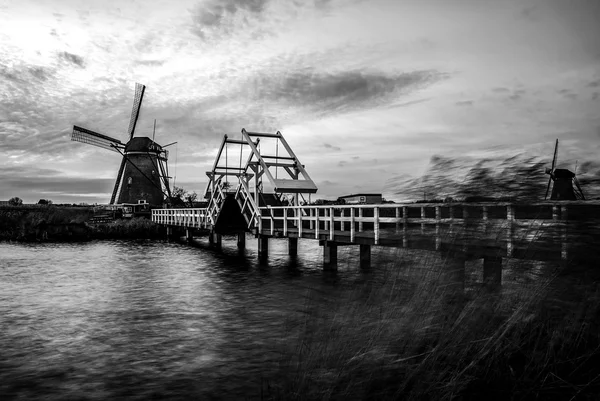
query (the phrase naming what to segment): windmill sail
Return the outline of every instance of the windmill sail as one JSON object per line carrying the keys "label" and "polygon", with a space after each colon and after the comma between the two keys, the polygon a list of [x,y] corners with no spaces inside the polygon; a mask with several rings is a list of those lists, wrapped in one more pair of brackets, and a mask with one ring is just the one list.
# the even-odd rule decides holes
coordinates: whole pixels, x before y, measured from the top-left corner
{"label": "windmill sail", "polygon": [[74,126],[73,129],[71,140],[88,144],[96,146],[118,152],[117,147],[124,148],[125,145],[117,139],[77,126]]}
{"label": "windmill sail", "polygon": [[552,165],[551,169],[546,172],[550,175],[548,181],[546,193],[544,199],[547,199],[550,188],[551,183],[553,179],[554,172],[556,165],[557,157],[558,141],[559,143],[558,138],[556,141],[553,158]]}
{"label": "windmill sail", "polygon": [[110,203],[110,204],[114,204],[115,203],[115,199],[119,191],[124,169],[126,162],[126,158],[125,155],[122,159],[113,191],[111,196]]}
{"label": "windmill sail", "polygon": [[134,135],[136,126],[140,111],[144,93],[145,89],[145,85],[136,83],[136,87],[133,106],[130,122],[128,130],[128,140],[132,139]]}

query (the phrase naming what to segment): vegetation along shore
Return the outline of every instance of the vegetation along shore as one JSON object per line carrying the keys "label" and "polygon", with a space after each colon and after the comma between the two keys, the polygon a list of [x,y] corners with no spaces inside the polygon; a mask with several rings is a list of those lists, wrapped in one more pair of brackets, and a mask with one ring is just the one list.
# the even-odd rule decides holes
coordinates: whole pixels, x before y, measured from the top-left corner
{"label": "vegetation along shore", "polygon": [[42,242],[47,241],[84,241],[96,239],[151,239],[164,237],[163,229],[153,223],[148,219],[141,218],[125,219],[118,219],[101,223],[92,223],[91,220],[95,212],[92,206],[84,206],[26,205],[14,206],[0,206],[0,241]]}

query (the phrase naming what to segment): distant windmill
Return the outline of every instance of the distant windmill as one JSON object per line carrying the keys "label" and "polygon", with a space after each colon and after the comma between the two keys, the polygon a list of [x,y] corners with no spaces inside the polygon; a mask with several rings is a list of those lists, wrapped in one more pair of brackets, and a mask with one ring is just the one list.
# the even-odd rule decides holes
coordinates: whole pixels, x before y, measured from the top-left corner
{"label": "distant windmill", "polygon": [[576,174],[567,169],[556,169],[558,146],[558,138],[556,141],[552,165],[550,169],[546,168],[545,173],[550,175],[549,177],[545,199],[547,199],[551,183],[553,183],[552,187],[551,200],[585,200],[584,194],[576,177]]}
{"label": "distant windmill", "polygon": [[167,165],[168,153],[164,148],[173,144],[161,146],[154,141],[154,134],[152,139],[145,137],[134,137],[135,130],[145,89],[144,85],[136,83],[134,102],[127,137],[127,144],[119,140],[78,126],[73,126],[72,140],[104,148],[117,152],[123,156],[109,204],[138,203],[147,203],[151,205],[162,205],[164,200],[171,198]]}

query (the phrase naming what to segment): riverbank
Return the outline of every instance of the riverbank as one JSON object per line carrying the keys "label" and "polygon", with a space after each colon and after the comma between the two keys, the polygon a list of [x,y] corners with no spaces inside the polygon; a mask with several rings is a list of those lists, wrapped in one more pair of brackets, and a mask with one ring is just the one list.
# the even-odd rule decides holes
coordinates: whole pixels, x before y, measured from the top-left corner
{"label": "riverbank", "polygon": [[91,224],[90,220],[94,214],[94,207],[67,207],[48,205],[50,206],[0,206],[0,241],[40,242],[85,241],[96,239],[155,239],[164,238],[164,229],[145,218],[121,219],[99,224]]}

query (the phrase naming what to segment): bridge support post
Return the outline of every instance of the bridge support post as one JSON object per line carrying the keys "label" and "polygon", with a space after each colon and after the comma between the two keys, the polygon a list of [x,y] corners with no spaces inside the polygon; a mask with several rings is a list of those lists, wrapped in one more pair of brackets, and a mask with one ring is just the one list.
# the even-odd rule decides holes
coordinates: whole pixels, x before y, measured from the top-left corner
{"label": "bridge support post", "polygon": [[265,259],[268,257],[269,239],[267,236],[262,235],[258,235],[258,255],[260,259]]}
{"label": "bridge support post", "polygon": [[288,254],[291,256],[297,256],[298,250],[298,238],[293,237],[289,237],[291,238],[288,238]]}
{"label": "bridge support post", "polygon": [[498,289],[501,287],[502,271],[502,257],[496,256],[487,256],[483,258],[483,281],[486,288],[490,290]]}
{"label": "bridge support post", "polygon": [[325,270],[337,270],[337,244],[329,241],[324,241],[323,246],[323,266]]}
{"label": "bridge support post", "polygon": [[245,249],[246,239],[246,233],[243,231],[239,231],[237,235],[237,245],[239,250]]}
{"label": "bridge support post", "polygon": [[371,246],[362,244],[360,246],[360,268],[363,269],[369,269],[371,266]]}
{"label": "bridge support post", "polygon": [[465,262],[466,260],[465,255],[459,254],[455,254],[453,255],[448,255],[445,262],[446,278],[450,294],[449,293],[450,298],[456,301],[462,301],[464,297],[465,281]]}
{"label": "bridge support post", "polygon": [[173,235],[173,228],[171,226],[167,226],[166,229],[166,234],[168,239],[171,239]]}
{"label": "bridge support post", "polygon": [[210,234],[209,239],[210,243],[218,249],[221,249],[222,241],[222,235],[215,232],[213,230]]}
{"label": "bridge support post", "polygon": [[191,228],[186,228],[185,232],[186,238],[187,241],[190,242],[193,240],[193,229]]}

